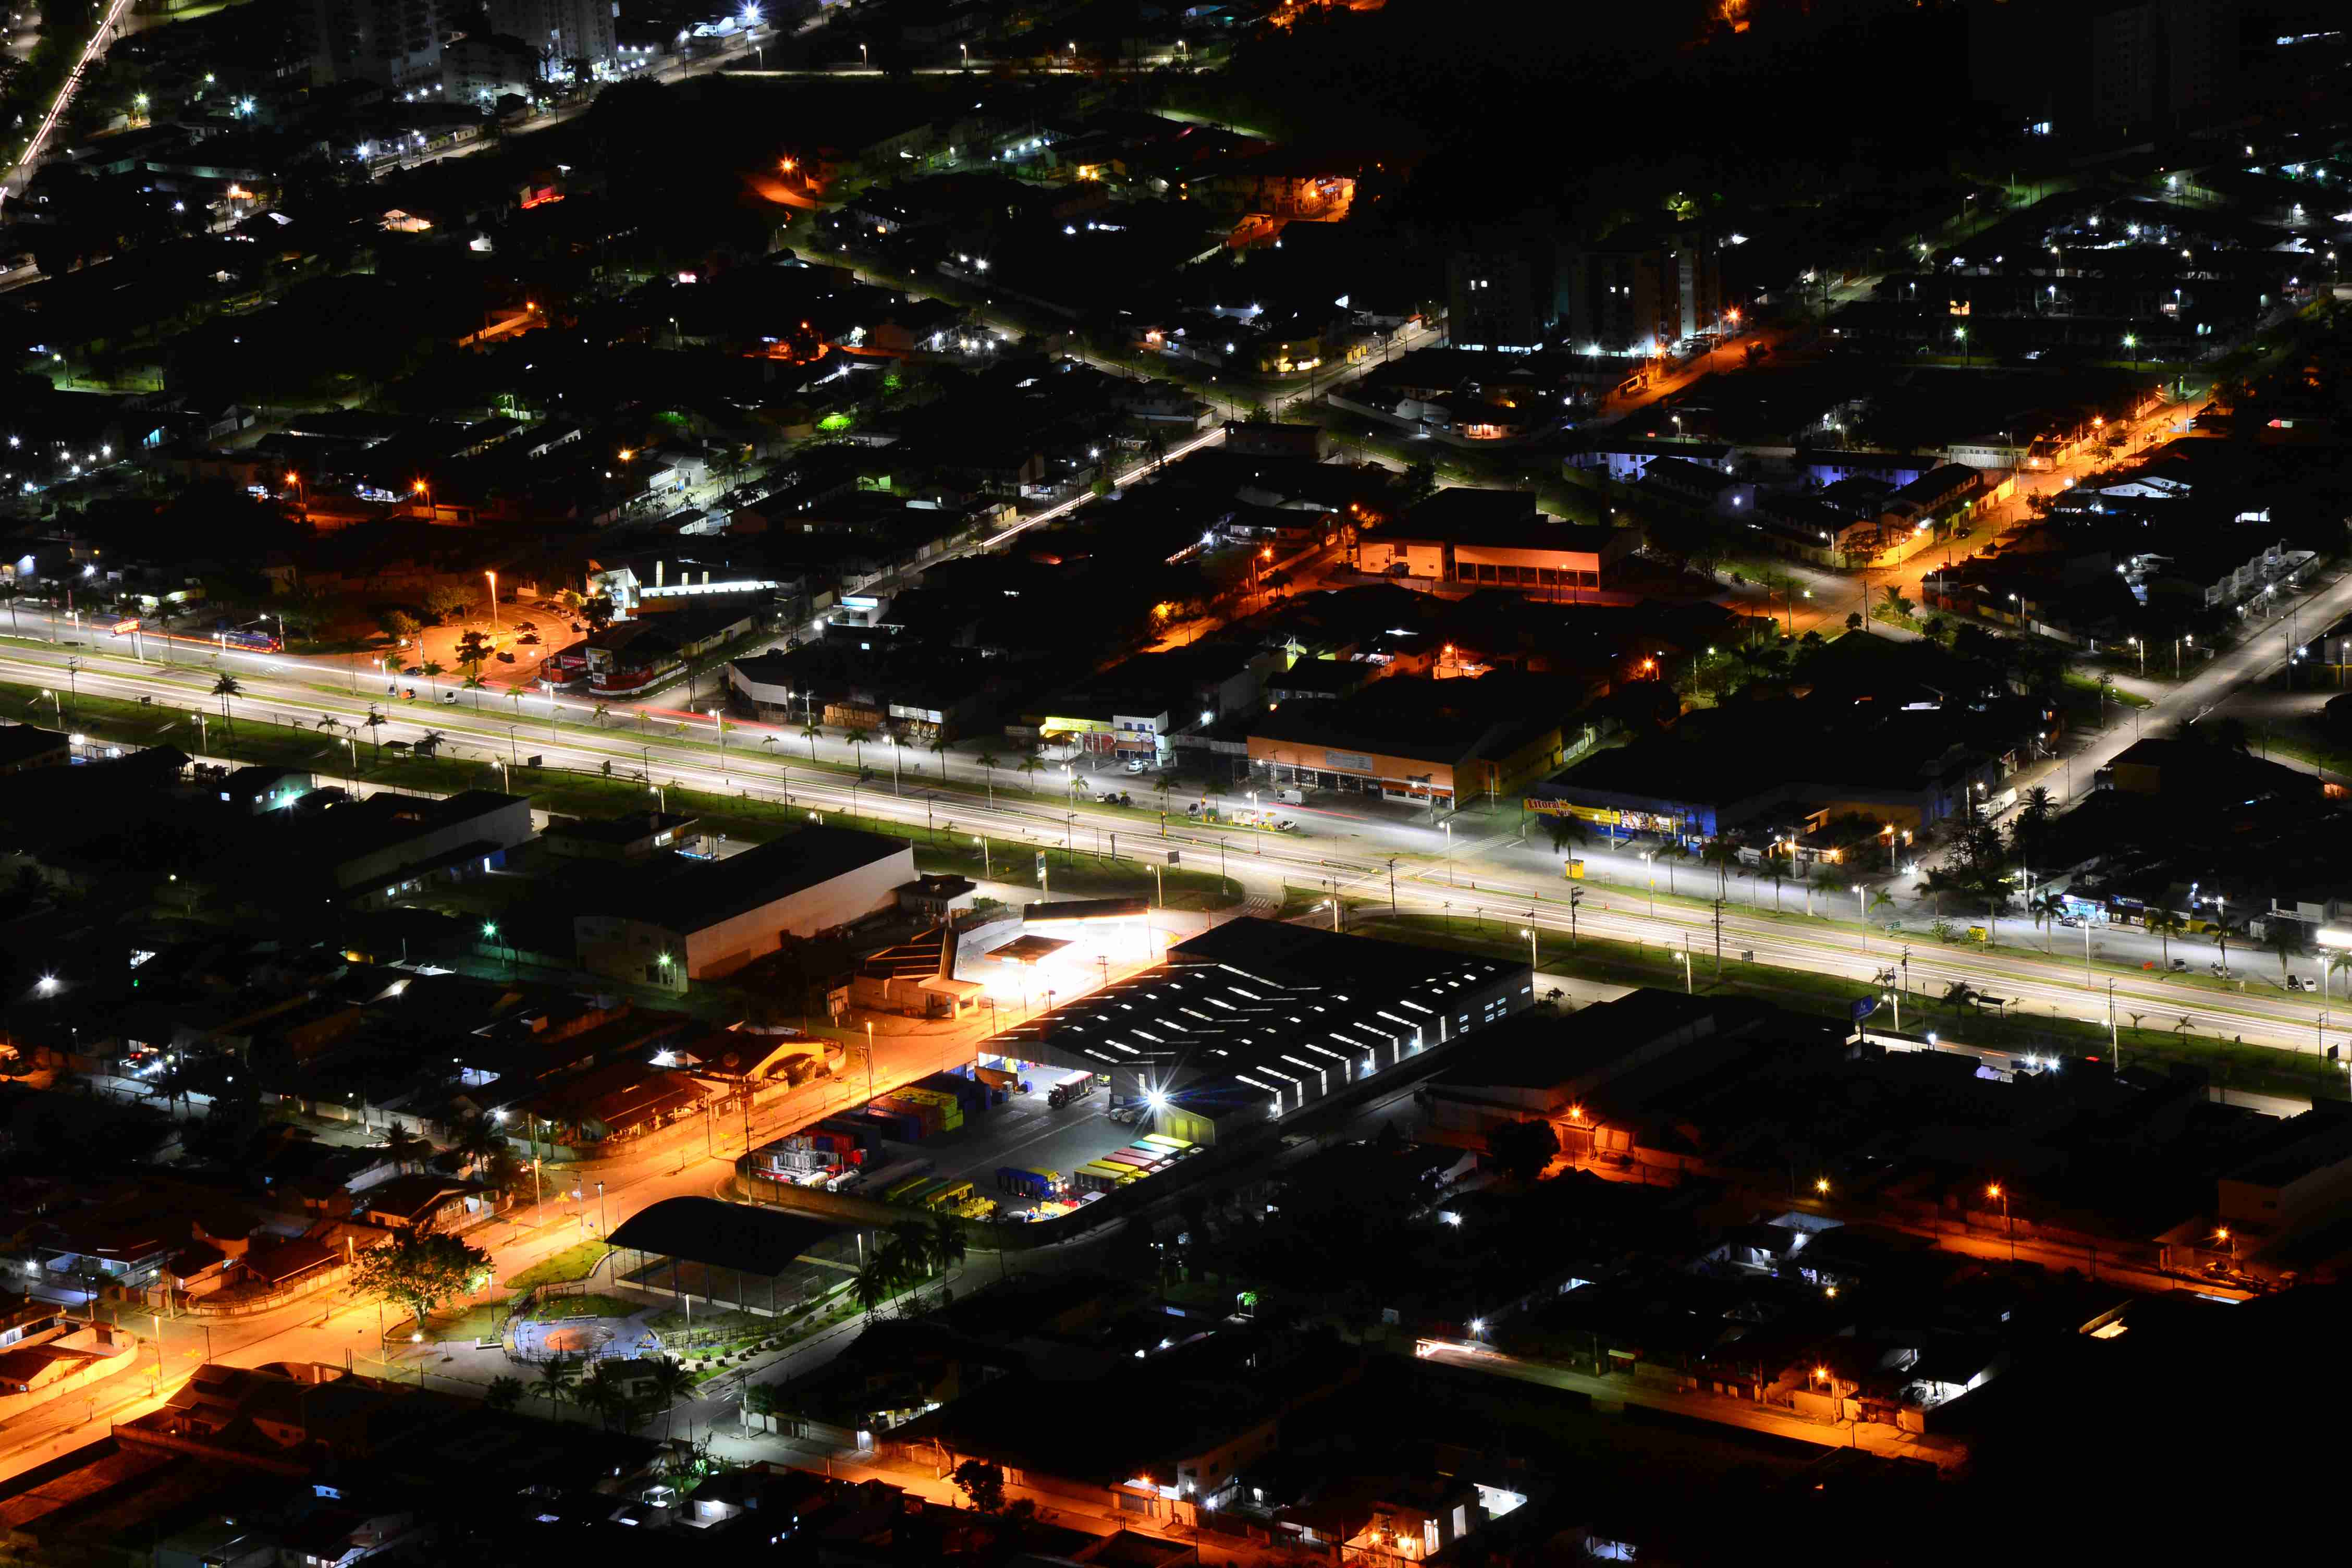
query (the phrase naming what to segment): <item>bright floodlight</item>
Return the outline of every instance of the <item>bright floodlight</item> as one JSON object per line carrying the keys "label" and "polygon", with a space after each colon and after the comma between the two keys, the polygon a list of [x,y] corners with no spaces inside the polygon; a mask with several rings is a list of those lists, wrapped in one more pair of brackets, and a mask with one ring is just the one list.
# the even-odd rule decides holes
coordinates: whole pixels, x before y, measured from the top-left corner
{"label": "bright floodlight", "polygon": [[1146,1101],[1148,1107],[1155,1111],[1164,1109],[1167,1104],[1167,1097],[1164,1091],[1155,1090],[1147,1091]]}
{"label": "bright floodlight", "polygon": [[2337,948],[2352,948],[2352,929],[2341,928],[2321,928],[2316,934],[2317,942],[2323,946]]}

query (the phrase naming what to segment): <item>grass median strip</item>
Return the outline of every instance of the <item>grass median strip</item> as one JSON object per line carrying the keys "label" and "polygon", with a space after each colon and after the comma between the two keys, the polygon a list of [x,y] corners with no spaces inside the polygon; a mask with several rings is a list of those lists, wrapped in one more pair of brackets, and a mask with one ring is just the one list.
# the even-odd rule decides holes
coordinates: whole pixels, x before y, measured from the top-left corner
{"label": "grass median strip", "polygon": [[[109,697],[43,698],[37,688],[0,682],[0,710],[67,728],[100,743],[142,747],[167,745],[246,765],[275,766],[315,774],[321,782],[446,795],[469,788],[509,788],[551,813],[595,817],[644,809],[648,784],[580,769],[519,766],[450,757],[420,757],[289,722],[288,704],[246,710],[230,721],[211,715],[200,725],[192,711]],[[1050,889],[1065,895],[1157,898],[1164,886],[1167,908],[1199,910],[1228,909],[1242,900],[1238,880],[1188,868],[1162,868],[1158,876],[1139,859],[1092,850],[1074,836],[1064,845],[989,835],[985,853],[973,834],[958,827],[951,814],[977,799],[940,802],[929,826],[842,810],[778,791],[730,793],[672,784],[662,788],[669,810],[698,816],[707,830],[752,843],[771,839],[814,819],[908,839],[921,870],[1034,880],[1036,856],[1046,855]],[[1129,843],[1157,839],[1138,832]]]}
{"label": "grass median strip", "polygon": [[[2346,1070],[2315,1052],[2289,1051],[2197,1032],[2193,1014],[2185,1027],[2147,1028],[2119,1022],[2113,1045],[2105,1025],[2012,1011],[2001,1015],[1908,994],[1901,1006],[1905,1034],[1934,1033],[1949,1043],[2022,1053],[2098,1058],[2103,1064],[2118,1045],[2124,1066],[2189,1066],[2209,1073],[2215,1085],[2246,1091],[2315,1099],[2346,1099]],[[1676,948],[1585,936],[1573,948],[1559,931],[1545,931],[1538,939],[1538,967],[1600,982],[1749,996],[1809,1015],[1845,1019],[1853,1002],[1874,993],[1865,983],[1726,958],[1718,979],[1711,952],[1694,952],[1687,972]],[[1516,959],[1528,957],[1528,944],[1515,921],[1369,910],[1349,914],[1348,930]],[[1880,1027],[1893,1025],[1891,1008],[1875,1020]],[[2165,1015],[2150,1008],[2136,1014],[2141,1019]]]}

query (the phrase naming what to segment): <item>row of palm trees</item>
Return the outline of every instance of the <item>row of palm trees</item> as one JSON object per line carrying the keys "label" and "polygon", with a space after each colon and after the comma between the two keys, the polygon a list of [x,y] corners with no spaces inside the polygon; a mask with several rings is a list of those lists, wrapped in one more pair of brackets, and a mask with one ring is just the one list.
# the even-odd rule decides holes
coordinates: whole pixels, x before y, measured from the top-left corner
{"label": "row of palm trees", "polygon": [[850,1286],[853,1297],[869,1316],[875,1316],[898,1293],[961,1264],[969,1250],[961,1223],[950,1215],[938,1215],[927,1222],[908,1222],[891,1228],[887,1240],[871,1251]]}
{"label": "row of palm trees", "polygon": [[538,1364],[538,1382],[527,1387],[520,1379],[505,1375],[492,1380],[484,1400],[494,1410],[510,1411],[532,1393],[548,1401],[551,1416],[566,1403],[595,1415],[605,1427],[626,1429],[658,1410],[667,1419],[677,1402],[690,1395],[698,1385],[694,1373],[676,1359],[658,1357],[633,1363],[622,1358],[603,1358],[585,1364],[576,1358],[562,1358]]}

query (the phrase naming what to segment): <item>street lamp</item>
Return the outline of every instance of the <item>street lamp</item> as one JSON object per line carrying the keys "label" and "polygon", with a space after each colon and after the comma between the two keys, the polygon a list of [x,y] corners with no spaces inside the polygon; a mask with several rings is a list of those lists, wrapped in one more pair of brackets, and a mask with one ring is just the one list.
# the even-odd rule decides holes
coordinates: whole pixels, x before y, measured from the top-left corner
{"label": "street lamp", "polygon": [[2137,372],[2137,339],[2135,334],[2126,333],[2122,339],[2122,345],[2131,352],[2133,371]]}
{"label": "street lamp", "polygon": [[498,625],[498,615],[497,574],[493,569],[484,572],[488,584],[490,617],[494,629]]}
{"label": "street lamp", "polygon": [[2015,1257],[2013,1221],[2011,1215],[2008,1191],[2000,1184],[1996,1183],[1988,1185],[1985,1192],[1987,1196],[2000,1201],[2008,1236],[2010,1258],[2013,1263]]}
{"label": "street lamp", "polygon": [[1960,343],[1963,350],[1964,368],[1968,367],[1969,362],[1967,342],[1968,332],[1966,327],[1955,327],[1953,335]]}

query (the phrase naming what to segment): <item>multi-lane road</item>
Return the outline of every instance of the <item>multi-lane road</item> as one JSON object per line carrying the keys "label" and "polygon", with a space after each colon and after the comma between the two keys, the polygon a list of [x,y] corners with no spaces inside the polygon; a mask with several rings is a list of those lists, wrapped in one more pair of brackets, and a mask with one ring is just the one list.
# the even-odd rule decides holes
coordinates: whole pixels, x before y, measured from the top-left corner
{"label": "multi-lane road", "polygon": [[[837,811],[1030,845],[1110,852],[1147,864],[1165,864],[1174,851],[1188,868],[1227,872],[1256,900],[1279,899],[1286,887],[1370,904],[1394,900],[1401,910],[1514,920],[1555,938],[1570,927],[1559,858],[1495,814],[1404,820],[1374,805],[1353,810],[1284,807],[1294,831],[1214,828],[1174,814],[1109,807],[1085,795],[1066,802],[992,784],[968,760],[892,784],[889,756],[868,746],[865,760],[880,776],[863,784],[838,768],[794,763],[807,744],[791,729],[728,723],[722,755],[716,725],[687,719],[592,727],[543,695],[488,698],[482,708],[401,704],[372,735],[362,725],[383,703],[333,687],[335,678],[284,656],[175,649],[175,665],[135,662],[127,647],[17,643],[0,648],[0,679],[52,689],[43,718],[69,718],[69,692],[139,700],[184,714],[175,742],[199,754],[219,716],[215,666],[235,673],[245,691],[230,704],[247,725],[267,719],[318,733],[321,774],[364,773],[377,743],[441,735],[441,754],[499,770],[536,753],[551,767],[637,778],[829,814]],[[2035,953],[2023,919],[2003,922],[2004,945],[1990,951],[1873,932],[1854,909],[1813,894],[1815,919],[1805,920],[1803,886],[1790,882],[1778,895],[1788,914],[1761,907],[1769,895],[1754,879],[1741,879],[1722,922],[1725,952],[1755,953],[1755,962],[1848,978],[1861,990],[1909,943],[1911,990],[1930,995],[1956,980],[2042,1015],[2105,1023],[2111,982],[2118,1015],[2192,1020],[2191,1031],[2306,1052],[2320,1045],[2321,1004],[2287,994],[2247,962],[2243,989],[2217,990],[2118,964],[2154,961],[2156,942],[2110,929],[2089,935],[2099,963],[2086,963],[2077,931],[2047,933],[2052,953]],[[1712,873],[1690,868],[1671,874],[1681,897],[1668,896],[1659,867],[1597,846],[1587,850],[1580,931],[1693,952],[1701,979],[1712,971],[1716,927],[1703,900],[1714,891]],[[2275,638],[2227,653],[2167,700],[2158,714],[2186,719],[2235,685],[2276,666]],[[2130,742],[2129,727],[2095,739],[2071,760],[2077,769],[2095,769]],[[2314,595],[2315,615],[2352,607],[2352,580]],[[1148,800],[1145,780],[1116,776],[1098,784],[1126,784]],[[835,739],[822,748],[848,763],[847,747]],[[1237,792],[1224,793],[1227,812],[1244,804]]]}

